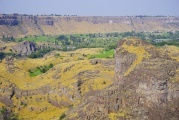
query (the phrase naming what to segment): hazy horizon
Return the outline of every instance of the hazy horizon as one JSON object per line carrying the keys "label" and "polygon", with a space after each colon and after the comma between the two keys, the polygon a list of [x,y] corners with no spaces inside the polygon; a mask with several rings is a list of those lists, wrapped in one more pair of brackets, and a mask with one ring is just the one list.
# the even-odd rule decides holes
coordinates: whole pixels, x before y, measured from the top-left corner
{"label": "hazy horizon", "polygon": [[7,14],[18,13],[18,14],[39,15],[49,15],[53,14],[60,15],[64,15],[91,16],[137,16],[141,15],[152,16],[179,16],[179,0],[149,0],[151,1],[143,0],[137,0],[133,1],[129,0],[113,0],[109,1],[105,0],[97,0],[99,1],[91,0],[92,1],[82,0],[84,1],[78,0],[75,1],[69,0],[64,1],[60,0],[53,0],[45,2],[44,0],[37,0],[39,1],[31,0],[27,1],[21,0],[12,1],[8,0],[0,0],[0,13]]}

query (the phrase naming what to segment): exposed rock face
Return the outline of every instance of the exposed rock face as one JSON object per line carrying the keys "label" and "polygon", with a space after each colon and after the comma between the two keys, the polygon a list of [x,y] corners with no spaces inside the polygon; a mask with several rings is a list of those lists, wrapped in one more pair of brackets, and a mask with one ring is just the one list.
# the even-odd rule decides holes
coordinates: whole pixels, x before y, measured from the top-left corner
{"label": "exposed rock face", "polygon": [[0,25],[6,25],[15,26],[19,24],[19,21],[17,16],[1,15],[3,16],[0,16]]}
{"label": "exposed rock face", "polygon": [[4,47],[0,47],[0,51],[2,51],[6,49],[8,47],[6,46],[2,46]]}
{"label": "exposed rock face", "polygon": [[35,51],[36,51],[36,46],[33,42],[28,41],[20,43],[13,47],[14,51],[16,51],[18,54],[23,55],[28,55]]}
{"label": "exposed rock face", "polygon": [[105,66],[115,65],[114,64],[115,61],[113,60],[105,60],[97,59],[93,59],[90,61],[92,65],[101,64]]}
{"label": "exposed rock face", "polygon": [[113,84],[104,90],[100,92],[95,96],[88,98],[81,103],[75,110],[68,111],[66,115],[73,115],[74,113],[78,113],[78,115],[74,117],[70,117],[67,119],[75,119],[86,120],[95,119],[102,120],[111,118],[112,119],[126,119],[139,120],[143,119],[156,120],[175,120],[179,119],[179,83],[178,79],[179,73],[179,62],[171,58],[169,54],[163,52],[151,45],[140,40],[136,38],[126,40],[122,40],[120,41],[116,50],[115,61],[115,79],[116,77],[114,84]]}
{"label": "exposed rock face", "polygon": [[133,31],[131,30],[138,31],[151,31],[149,32],[158,31],[168,31],[179,30],[179,17],[145,17],[133,16],[129,17],[127,16],[121,17],[99,16],[91,16],[87,17],[75,16],[43,16],[21,15],[15,14],[11,15],[5,14],[3,15],[4,14],[0,15],[0,36],[6,35],[18,37],[18,36],[33,35],[40,35],[45,34],[52,35],[56,35],[60,33],[62,34],[89,33],[99,33],[116,32],[120,32]]}

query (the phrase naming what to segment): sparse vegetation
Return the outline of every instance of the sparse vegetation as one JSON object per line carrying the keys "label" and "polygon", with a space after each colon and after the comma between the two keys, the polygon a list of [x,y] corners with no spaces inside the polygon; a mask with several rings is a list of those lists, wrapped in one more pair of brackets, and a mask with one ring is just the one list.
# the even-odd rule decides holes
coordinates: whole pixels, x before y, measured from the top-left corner
{"label": "sparse vegetation", "polygon": [[60,57],[60,54],[58,53],[53,56],[57,57]]}
{"label": "sparse vegetation", "polygon": [[8,110],[4,107],[2,107],[0,110],[1,113],[3,114]]}
{"label": "sparse vegetation", "polygon": [[64,113],[59,117],[59,120],[63,120],[66,116]]}
{"label": "sparse vegetation", "polygon": [[18,120],[18,115],[13,113],[13,112],[9,110],[5,107],[2,107],[0,110],[0,111],[2,115],[2,117],[1,118],[5,120]]}

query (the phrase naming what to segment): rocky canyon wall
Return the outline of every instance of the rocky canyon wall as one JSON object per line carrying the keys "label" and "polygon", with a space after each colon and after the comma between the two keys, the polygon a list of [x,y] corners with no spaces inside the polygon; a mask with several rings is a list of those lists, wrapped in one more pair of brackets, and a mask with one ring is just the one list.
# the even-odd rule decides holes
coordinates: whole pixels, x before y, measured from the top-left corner
{"label": "rocky canyon wall", "polygon": [[97,33],[118,32],[122,32],[135,30],[136,31],[151,31],[149,32],[158,31],[172,31],[179,30],[179,17],[157,17],[135,16],[123,16],[119,17],[105,16],[39,16],[25,15],[11,14],[13,15],[7,14],[1,14],[0,17],[0,36],[7,35],[12,35],[16,37],[18,37],[28,35],[40,35],[44,34],[53,35],[65,34],[86,33]]}

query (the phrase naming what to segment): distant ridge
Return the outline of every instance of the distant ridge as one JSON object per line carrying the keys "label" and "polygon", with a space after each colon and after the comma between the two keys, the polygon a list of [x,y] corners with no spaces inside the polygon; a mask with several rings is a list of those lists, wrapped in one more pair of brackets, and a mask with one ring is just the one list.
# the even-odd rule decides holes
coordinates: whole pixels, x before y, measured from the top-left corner
{"label": "distant ridge", "polygon": [[77,15],[71,16],[57,16],[59,15],[51,16],[37,16],[29,15],[23,14],[25,15],[15,14],[0,14],[0,36],[6,35],[7,36],[22,37],[26,35],[43,35],[41,34],[50,35],[66,34],[87,33],[100,33],[117,32],[136,31],[141,31],[145,32],[147,31],[151,32],[156,31],[175,31],[179,30],[179,17],[169,16],[141,16],[143,15],[137,16],[75,16]]}

